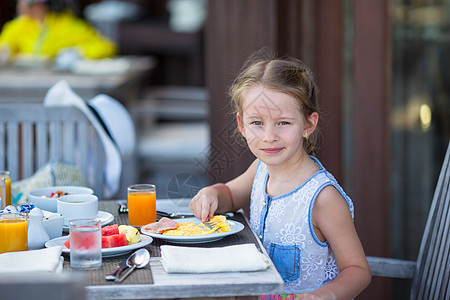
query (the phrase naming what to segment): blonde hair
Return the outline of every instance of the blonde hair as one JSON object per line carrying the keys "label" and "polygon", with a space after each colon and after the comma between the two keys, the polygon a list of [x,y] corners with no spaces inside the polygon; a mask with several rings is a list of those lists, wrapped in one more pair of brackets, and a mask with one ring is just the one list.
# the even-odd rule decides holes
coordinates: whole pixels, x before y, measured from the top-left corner
{"label": "blonde hair", "polygon": [[[241,119],[243,115],[243,102],[247,91],[257,86],[263,86],[273,91],[284,93],[296,99],[300,112],[304,117],[304,121],[308,122],[308,117],[315,112],[319,113],[318,104],[318,90],[311,70],[300,60],[293,58],[279,58],[275,59],[272,54],[266,51],[259,51],[253,55],[247,60],[242,69],[230,88],[229,92],[235,113],[239,113]],[[303,144],[306,152],[311,155],[316,155],[318,131],[316,130],[306,138]]]}

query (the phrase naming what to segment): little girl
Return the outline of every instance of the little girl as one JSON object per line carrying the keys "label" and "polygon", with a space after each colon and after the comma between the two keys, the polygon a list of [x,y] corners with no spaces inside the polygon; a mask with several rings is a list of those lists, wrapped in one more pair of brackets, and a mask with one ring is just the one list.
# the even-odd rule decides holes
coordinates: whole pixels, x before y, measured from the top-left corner
{"label": "little girl", "polygon": [[257,158],[243,174],[224,184],[216,184],[202,189],[191,201],[190,208],[196,216],[204,220],[218,213],[236,210],[250,205],[250,225],[260,238],[266,250],[283,279],[285,284],[285,295],[260,296],[264,299],[353,299],[370,283],[371,274],[364,252],[353,223],[353,203],[334,178],[313,155],[315,151],[316,129],[319,120],[318,107],[318,91],[311,72],[302,62],[296,59],[276,59],[253,57],[248,61],[230,89],[230,94],[235,107],[238,128],[252,152]]}

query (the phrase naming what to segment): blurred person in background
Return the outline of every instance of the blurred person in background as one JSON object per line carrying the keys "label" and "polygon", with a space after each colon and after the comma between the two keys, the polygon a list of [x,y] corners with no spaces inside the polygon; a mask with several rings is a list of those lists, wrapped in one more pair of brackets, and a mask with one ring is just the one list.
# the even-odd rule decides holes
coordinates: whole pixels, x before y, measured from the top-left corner
{"label": "blurred person in background", "polygon": [[59,56],[68,54],[78,56],[82,58],[98,59],[111,57],[117,54],[117,45],[111,40],[103,36],[97,31],[89,23],[75,15],[68,7],[69,0],[17,0],[17,16],[12,20],[5,23],[0,34],[0,53],[3,61],[32,58],[53,59]]}

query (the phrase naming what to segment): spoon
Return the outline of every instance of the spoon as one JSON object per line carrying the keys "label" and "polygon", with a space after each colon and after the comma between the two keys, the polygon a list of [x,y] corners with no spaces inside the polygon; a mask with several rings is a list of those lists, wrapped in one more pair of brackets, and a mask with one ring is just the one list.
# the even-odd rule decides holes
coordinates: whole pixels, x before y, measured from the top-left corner
{"label": "spoon", "polygon": [[124,268],[127,268],[127,265],[125,260],[121,262],[120,263],[113,272],[110,273],[105,276],[105,279],[110,281],[114,281],[116,278]]}
{"label": "spoon", "polygon": [[122,282],[134,269],[138,268],[142,268],[146,266],[149,262],[150,260],[150,254],[148,250],[144,248],[143,248],[136,251],[127,259],[126,263],[129,268],[124,275],[120,276],[121,277],[116,277],[115,282]]}

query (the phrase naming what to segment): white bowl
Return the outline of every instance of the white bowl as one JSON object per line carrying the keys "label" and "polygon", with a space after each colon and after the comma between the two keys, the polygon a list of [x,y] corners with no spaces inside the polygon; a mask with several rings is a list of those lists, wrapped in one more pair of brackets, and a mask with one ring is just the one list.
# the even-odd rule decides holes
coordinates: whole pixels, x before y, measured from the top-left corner
{"label": "white bowl", "polygon": [[48,234],[50,239],[53,239],[62,236],[63,229],[64,217],[60,214],[50,212],[46,211],[43,211],[44,216],[43,221],[43,226],[46,231]]}
{"label": "white bowl", "polygon": [[57,198],[49,198],[51,194],[57,191],[61,191],[65,193],[72,194],[88,194],[93,195],[93,190],[87,187],[77,186],[54,186],[52,187],[42,188],[34,190],[28,193],[28,198],[29,202],[42,210],[53,212],[57,212]]}

